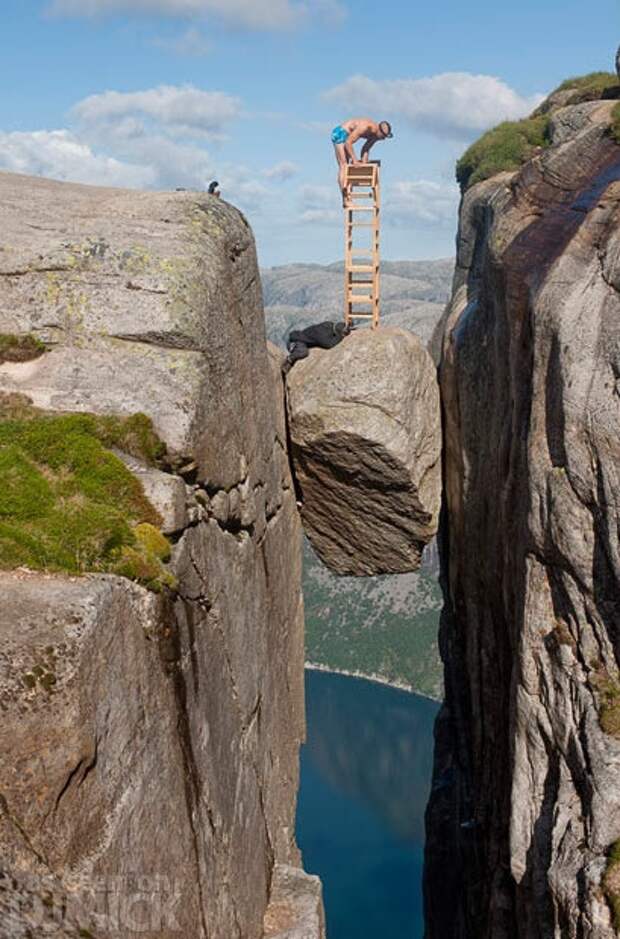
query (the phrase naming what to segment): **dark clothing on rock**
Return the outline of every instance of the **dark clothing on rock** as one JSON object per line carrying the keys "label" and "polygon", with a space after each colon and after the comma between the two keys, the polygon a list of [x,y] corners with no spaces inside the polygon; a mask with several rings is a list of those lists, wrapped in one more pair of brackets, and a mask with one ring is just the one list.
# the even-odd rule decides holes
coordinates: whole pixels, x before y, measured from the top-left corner
{"label": "dark clothing on rock", "polygon": [[287,373],[295,362],[308,356],[309,349],[315,347],[326,349],[332,348],[336,345],[348,334],[349,330],[345,323],[339,322],[327,321],[307,327],[302,330],[293,330],[289,335],[287,342],[289,353],[288,357],[282,368]]}

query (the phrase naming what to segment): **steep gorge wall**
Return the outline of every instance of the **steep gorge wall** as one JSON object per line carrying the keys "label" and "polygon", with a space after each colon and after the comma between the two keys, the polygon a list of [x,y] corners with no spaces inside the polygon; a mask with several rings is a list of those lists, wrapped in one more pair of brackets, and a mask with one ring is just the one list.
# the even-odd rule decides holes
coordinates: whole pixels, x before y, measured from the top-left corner
{"label": "steep gorge wall", "polygon": [[446,602],[441,633],[447,700],[438,723],[434,785],[427,817],[426,895],[429,939],[561,939],[607,939],[615,934],[609,904],[608,853],[620,837],[620,747],[618,713],[620,642],[620,148],[607,134],[613,102],[593,102],[557,110],[552,119],[552,147],[539,153],[517,173],[506,173],[471,187],[462,203],[453,299],[445,322],[440,377],[443,402],[446,504],[442,538]]}
{"label": "steep gorge wall", "polygon": [[165,473],[131,464],[163,518],[174,545],[171,568],[178,580],[178,593],[158,596],[120,577],[98,574],[76,577],[19,571],[0,574],[0,698],[1,702],[0,835],[3,875],[0,879],[1,935],[25,936],[39,914],[59,913],[67,897],[92,935],[260,939],[264,935],[319,937],[323,932],[319,884],[301,872],[294,834],[299,745],[304,735],[301,534],[287,460],[281,381],[267,356],[261,294],[253,238],[242,214],[218,199],[187,194],[134,193],[70,185],[0,173],[0,205],[3,221],[0,250],[0,333],[34,333],[49,349],[33,362],[0,364],[0,393],[27,395],[36,406],[55,411],[148,415],[169,450]]}

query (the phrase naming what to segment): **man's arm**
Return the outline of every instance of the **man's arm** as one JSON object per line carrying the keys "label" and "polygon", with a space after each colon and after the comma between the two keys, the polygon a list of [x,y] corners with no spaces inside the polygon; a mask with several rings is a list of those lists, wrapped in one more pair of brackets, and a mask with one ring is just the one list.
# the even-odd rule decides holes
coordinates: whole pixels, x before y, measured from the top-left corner
{"label": "man's arm", "polygon": [[360,162],[357,158],[354,150],[353,145],[362,135],[360,130],[354,129],[349,135],[345,143],[345,150],[349,159],[350,159],[352,163],[356,164]]}
{"label": "man's arm", "polygon": [[376,141],[376,137],[369,137],[364,144],[361,153],[361,162],[368,163],[369,154],[372,147]]}

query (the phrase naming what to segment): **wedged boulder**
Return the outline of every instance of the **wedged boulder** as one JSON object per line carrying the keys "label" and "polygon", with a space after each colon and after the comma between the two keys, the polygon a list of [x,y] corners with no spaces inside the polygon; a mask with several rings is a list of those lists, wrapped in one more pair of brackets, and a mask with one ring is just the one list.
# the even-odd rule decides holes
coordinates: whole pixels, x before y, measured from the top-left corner
{"label": "wedged boulder", "polygon": [[433,361],[417,336],[403,329],[390,327],[373,331],[366,329],[354,333],[332,350],[313,350],[308,358],[295,365],[287,379],[287,403],[294,470],[302,505],[301,514],[305,530],[319,556],[328,567],[339,574],[370,575],[417,570],[423,549],[437,531],[441,492],[441,426],[438,388]]}

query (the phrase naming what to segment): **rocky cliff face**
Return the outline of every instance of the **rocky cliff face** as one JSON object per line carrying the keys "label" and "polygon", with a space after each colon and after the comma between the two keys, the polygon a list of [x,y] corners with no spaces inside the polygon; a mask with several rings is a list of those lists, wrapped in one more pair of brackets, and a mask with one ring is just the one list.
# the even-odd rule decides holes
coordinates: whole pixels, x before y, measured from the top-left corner
{"label": "rocky cliff face", "polygon": [[0,333],[33,333],[49,347],[36,361],[0,365],[0,392],[27,395],[36,406],[56,411],[148,414],[169,451],[165,470],[152,471],[125,456],[160,514],[174,544],[171,565],[179,591],[158,596],[120,577],[98,574],[76,577],[19,571],[0,575],[0,699],[2,703],[0,790],[0,840],[6,876],[0,881],[0,906],[13,935],[27,935],[38,906],[42,918],[76,902],[65,933],[72,936],[77,914],[88,917],[81,934],[259,938],[266,935],[318,937],[323,930],[319,884],[301,872],[293,834],[299,746],[304,734],[303,669],[303,619],[300,529],[286,455],[281,383],[266,353],[261,294],[252,235],[242,215],[223,202],[209,197],[124,192],[69,185],[0,173],[0,202],[3,224],[0,258]]}
{"label": "rocky cliff face", "polygon": [[602,939],[615,935],[611,908],[618,903],[617,844],[620,834],[620,501],[620,148],[607,133],[614,102],[592,102],[555,111],[551,125],[552,143],[516,173],[506,173],[473,186],[463,197],[453,298],[445,325],[441,374],[444,421],[446,509],[443,540],[446,603],[441,639],[446,671],[446,703],[437,728],[436,772],[428,820],[427,883],[428,937]]}

